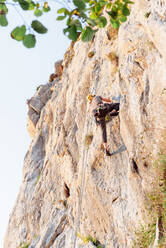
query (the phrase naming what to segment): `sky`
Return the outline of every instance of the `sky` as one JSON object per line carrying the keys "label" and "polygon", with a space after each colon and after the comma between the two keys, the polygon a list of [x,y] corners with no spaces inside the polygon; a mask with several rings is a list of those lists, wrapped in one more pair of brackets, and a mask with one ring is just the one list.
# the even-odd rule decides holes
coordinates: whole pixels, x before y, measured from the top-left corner
{"label": "sky", "polygon": [[[1,198],[0,211],[0,248],[3,247],[3,241],[7,227],[9,218],[15,203],[21,184],[22,176],[23,160],[31,141],[26,128],[26,121],[28,108],[26,102],[27,99],[31,98],[34,94],[38,85],[48,83],[49,75],[54,72],[54,62],[63,58],[64,53],[69,46],[70,42],[63,34],[62,30],[65,24],[61,22],[56,21],[56,11],[52,10],[49,14],[45,14],[44,17],[39,18],[40,21],[48,27],[48,33],[44,35],[38,35],[36,48],[31,49],[27,49],[20,43],[10,38],[10,32],[18,25],[23,25],[23,20],[11,5],[8,16],[9,23],[8,27],[0,27],[0,111],[1,115],[0,128],[0,161],[1,165],[0,182],[0,194]],[[52,9],[60,7],[59,5],[51,4]],[[28,23],[31,19],[26,15],[26,20]]]}

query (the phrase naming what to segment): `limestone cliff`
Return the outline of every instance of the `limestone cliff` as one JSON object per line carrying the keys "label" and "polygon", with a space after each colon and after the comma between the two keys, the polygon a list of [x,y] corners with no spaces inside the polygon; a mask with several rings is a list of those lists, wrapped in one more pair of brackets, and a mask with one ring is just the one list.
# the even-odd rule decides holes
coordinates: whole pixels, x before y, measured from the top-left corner
{"label": "limestone cliff", "polygon": [[[28,102],[29,107],[28,118],[28,130],[32,138],[32,142],[25,157],[22,183],[16,203],[10,218],[5,240],[5,248],[27,247],[32,248],[52,248],[97,247],[96,242],[85,242],[90,235],[101,242],[98,247],[115,248],[131,247],[135,238],[135,232],[139,227],[140,223],[148,223],[148,217],[145,210],[146,194],[152,190],[156,174],[152,167],[153,161],[157,158],[157,154],[165,149],[166,145],[166,11],[166,2],[162,0],[137,0],[132,7],[129,20],[121,26],[118,33],[108,25],[97,33],[93,41],[89,43],[78,41],[67,50],[63,62],[64,69],[62,77],[56,79],[51,83],[40,86],[36,93]],[[107,125],[108,143],[113,154],[110,158],[104,154],[101,145],[101,139],[100,128],[96,126],[89,112],[89,108],[86,97],[90,93],[109,97],[116,101],[120,101],[120,112],[119,117],[114,117]]]}

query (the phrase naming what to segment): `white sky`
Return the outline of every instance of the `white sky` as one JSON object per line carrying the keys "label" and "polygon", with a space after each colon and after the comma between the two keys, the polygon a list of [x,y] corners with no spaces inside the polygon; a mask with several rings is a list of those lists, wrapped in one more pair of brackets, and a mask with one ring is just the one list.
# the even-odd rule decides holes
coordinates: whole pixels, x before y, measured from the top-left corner
{"label": "white sky", "polygon": [[26,100],[34,95],[35,92],[38,85],[43,84],[47,82],[50,74],[53,73],[54,63],[57,60],[63,58],[64,53],[70,42],[63,34],[62,30],[64,23],[56,21],[55,10],[38,19],[48,26],[49,31],[48,34],[42,35],[38,35],[37,46],[33,49],[27,49],[20,43],[10,38],[10,31],[18,25],[23,25],[22,20],[15,10],[11,9],[8,16],[9,23],[8,27],[0,27],[0,108],[1,117],[0,126],[0,160],[1,164],[0,183],[0,195],[1,199],[0,208],[0,247],[3,247],[3,241],[7,227],[9,216],[13,208],[18,194],[22,176],[23,160],[31,140],[27,132],[26,125],[27,109]]}

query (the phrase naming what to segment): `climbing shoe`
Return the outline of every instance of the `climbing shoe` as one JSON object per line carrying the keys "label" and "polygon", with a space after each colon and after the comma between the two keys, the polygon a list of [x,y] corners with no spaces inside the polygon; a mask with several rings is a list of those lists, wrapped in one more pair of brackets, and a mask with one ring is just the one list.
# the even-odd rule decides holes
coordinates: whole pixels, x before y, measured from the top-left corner
{"label": "climbing shoe", "polygon": [[105,150],[106,157],[107,156],[111,156],[112,154],[107,150]]}

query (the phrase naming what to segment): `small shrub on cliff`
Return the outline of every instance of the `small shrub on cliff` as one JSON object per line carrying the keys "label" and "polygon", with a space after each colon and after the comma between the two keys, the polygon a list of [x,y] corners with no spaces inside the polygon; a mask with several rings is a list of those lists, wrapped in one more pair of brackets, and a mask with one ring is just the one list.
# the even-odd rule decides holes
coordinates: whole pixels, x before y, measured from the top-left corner
{"label": "small shrub on cliff", "polygon": [[[107,24],[107,20],[103,13],[104,8],[108,15],[110,23],[114,29],[118,29],[122,23],[126,22],[127,18],[130,14],[130,10],[129,6],[135,2],[128,0],[116,0],[112,1],[108,0],[73,0],[71,1],[65,0],[61,2],[63,7],[58,10],[58,15],[57,20],[60,21],[66,19],[66,26],[63,31],[64,33],[70,40],[75,41],[80,37],[83,42],[88,42],[93,39],[94,35],[100,28],[104,28]],[[38,0],[34,2],[33,0],[11,0],[7,1],[3,0],[0,3],[0,26],[4,27],[8,25],[8,12],[12,10],[6,7],[12,5],[16,9],[18,14],[23,18],[23,24],[14,28],[11,33],[11,38],[22,43],[25,47],[30,48],[35,47],[36,43],[36,34],[43,34],[47,33],[47,29],[38,19],[42,16],[50,12],[51,9],[47,1],[40,1]],[[33,12],[35,19],[29,25],[24,19],[24,10],[26,13]]]}
{"label": "small shrub on cliff", "polygon": [[137,236],[137,240],[134,242],[134,246],[132,247],[139,247],[148,248],[151,244],[152,246],[156,237],[156,224],[159,231],[158,238],[159,240],[157,248],[162,248],[166,247],[166,155],[164,154],[165,155],[160,155],[158,160],[155,162],[154,166],[156,173],[158,176],[157,180],[154,182],[153,187],[154,190],[148,195],[148,199],[146,203],[150,218],[150,223],[146,226],[142,226],[140,230],[136,232]]}
{"label": "small shrub on cliff", "polygon": [[30,245],[30,243],[26,244],[27,243],[22,243],[20,247],[21,248],[28,248]]}
{"label": "small shrub on cliff", "polygon": [[87,237],[88,241],[89,242],[90,242],[95,246],[98,248],[105,248],[105,246],[101,244],[98,240],[90,236]]}
{"label": "small shrub on cliff", "polygon": [[86,244],[90,242],[97,248],[105,248],[105,245],[103,245],[99,242],[101,241],[99,241],[95,238],[90,236],[84,237],[78,233],[77,232],[77,237],[79,237],[83,242],[84,243]]}
{"label": "small shrub on cliff", "polygon": [[141,226],[140,230],[136,231],[137,239],[134,243],[134,244],[133,248],[147,248],[152,244],[154,243],[155,238],[156,226],[156,222],[154,222],[150,224],[145,227],[146,226]]}

